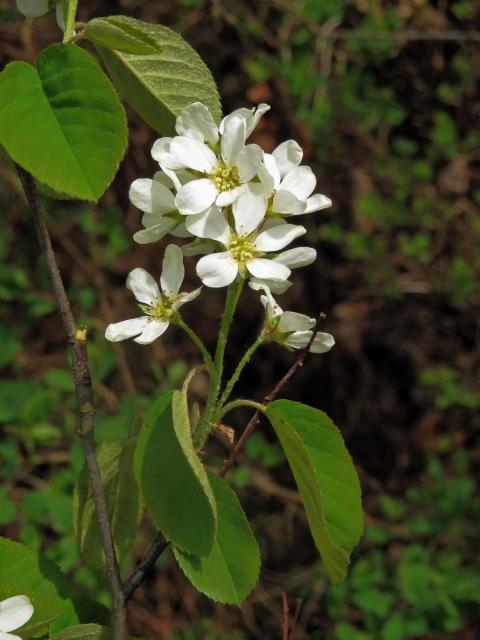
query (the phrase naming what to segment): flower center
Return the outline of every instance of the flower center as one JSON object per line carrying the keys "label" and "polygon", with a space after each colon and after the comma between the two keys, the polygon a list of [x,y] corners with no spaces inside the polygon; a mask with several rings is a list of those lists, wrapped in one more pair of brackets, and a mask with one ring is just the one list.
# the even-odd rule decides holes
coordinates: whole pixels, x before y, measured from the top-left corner
{"label": "flower center", "polygon": [[248,237],[236,236],[232,236],[229,241],[227,248],[233,258],[237,263],[242,271],[246,263],[259,255],[259,253],[254,244]]}
{"label": "flower center", "polygon": [[229,191],[239,186],[240,181],[239,172],[236,166],[228,166],[221,162],[217,166],[214,173],[210,176],[216,187],[219,192]]}
{"label": "flower center", "polygon": [[172,300],[168,299],[164,299],[157,302],[154,306],[144,305],[139,305],[142,310],[148,315],[156,320],[165,321],[170,319],[174,313],[172,306]]}

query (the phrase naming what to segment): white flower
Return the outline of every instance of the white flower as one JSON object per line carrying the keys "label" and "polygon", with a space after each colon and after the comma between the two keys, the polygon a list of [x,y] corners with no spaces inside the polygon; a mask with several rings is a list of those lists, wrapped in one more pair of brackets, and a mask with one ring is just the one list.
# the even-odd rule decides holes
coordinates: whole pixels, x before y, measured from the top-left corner
{"label": "white flower", "polygon": [[57,23],[62,30],[65,30],[65,21],[63,0],[57,2],[50,0],[16,0],[17,10],[25,16],[31,18],[39,17],[45,14],[55,6]]}
{"label": "white flower", "polygon": [[[260,289],[264,291],[264,295],[261,295],[261,301],[265,308],[266,316],[264,330],[264,334],[269,339],[289,348],[298,349],[306,348],[312,336],[312,330],[315,325],[315,319],[299,313],[288,311],[283,311],[273,297],[267,286],[251,286],[255,289]],[[333,336],[327,333],[317,332],[310,347],[311,353],[324,353],[330,350],[334,346],[335,342]]]}
{"label": "white flower", "polygon": [[178,293],[184,278],[183,256],[181,250],[175,245],[168,245],[165,252],[160,282],[162,293],[151,275],[143,269],[137,268],[130,273],[127,279],[127,286],[134,294],[142,309],[146,315],[132,319],[108,325],[105,336],[108,340],[115,342],[135,337],[135,342],[142,344],[149,344],[164,333],[167,329],[171,321],[175,321],[176,314],[182,305],[196,298],[200,293],[201,287],[189,293]]}
{"label": "white flower", "polygon": [[[290,269],[294,269],[307,266],[311,264],[315,261],[317,254],[316,250],[310,247],[298,247],[283,252],[278,255],[273,257],[272,260],[286,266]],[[252,288],[256,289],[266,286],[272,293],[279,294],[283,294],[293,283],[288,280],[282,281],[274,280],[251,278],[249,283]]]}
{"label": "white flower", "polygon": [[203,104],[197,102],[185,108],[177,119],[176,130],[179,136],[159,139],[152,148],[152,155],[159,163],[162,169],[174,171],[185,169],[196,173],[198,177],[179,188],[175,202],[181,214],[186,216],[193,215],[206,211],[213,205],[224,207],[233,204],[242,193],[249,192],[249,199],[257,199],[257,206],[266,211],[266,200],[264,192],[254,180],[262,164],[263,152],[256,144],[245,145],[246,141],[262,114],[270,108],[262,103],[256,110],[239,109],[223,119],[219,127],[215,123],[211,114]]}
{"label": "white flower", "polygon": [[268,215],[297,215],[309,213],[330,207],[332,203],[329,198],[321,194],[311,195],[316,185],[316,178],[309,166],[299,166],[303,156],[302,148],[293,140],[288,140],[277,147],[272,154],[264,154],[263,167],[259,170],[259,175],[269,200]]}
{"label": "white flower", "polygon": [[161,171],[154,173],[153,179],[143,178],[135,180],[130,187],[129,194],[130,201],[143,212],[142,223],[145,228],[134,234],[133,239],[140,244],[146,244],[154,242],[162,238],[169,233],[178,237],[191,237],[190,233],[185,229],[184,220],[175,204],[175,197],[174,191],[193,177],[186,172],[180,173],[178,176],[169,172],[170,176]]}
{"label": "white flower", "polygon": [[19,636],[11,634],[8,632],[18,629],[28,622],[32,616],[34,611],[33,605],[27,596],[19,595],[7,599],[0,602],[0,640],[22,640]]}
{"label": "white flower", "polygon": [[253,276],[254,278],[281,281],[287,280],[291,272],[289,267],[281,263],[278,259],[274,260],[263,256],[272,252],[278,252],[307,231],[302,226],[283,223],[272,225],[265,225],[258,230],[254,230],[249,233],[239,232],[236,219],[233,230],[222,213],[214,214],[210,213],[202,216],[196,216],[195,222],[191,224],[187,220],[187,228],[195,235],[218,242],[224,250],[202,257],[197,264],[197,273],[205,285],[211,287],[222,287],[231,284],[240,273],[241,277]]}

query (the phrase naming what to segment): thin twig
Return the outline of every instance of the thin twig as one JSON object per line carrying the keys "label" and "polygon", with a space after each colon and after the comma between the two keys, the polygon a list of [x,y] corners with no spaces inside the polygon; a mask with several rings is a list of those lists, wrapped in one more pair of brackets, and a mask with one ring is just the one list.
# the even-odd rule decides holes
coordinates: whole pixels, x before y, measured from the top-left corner
{"label": "thin twig", "polygon": [[45,260],[53,291],[70,347],[78,416],[78,433],[83,445],[92,492],[101,535],[102,544],[105,556],[106,569],[111,588],[112,598],[112,626],[115,640],[126,640],[126,604],[122,589],[120,573],[113,542],[104,490],[96,456],[94,433],[94,419],[95,413],[92,386],[86,342],[86,330],[77,327],[63,283],[51,242],[49,233],[40,206],[33,177],[21,167],[17,167],[29,206],[33,215],[36,232],[42,253]]}
{"label": "thin twig", "polygon": [[297,625],[301,609],[302,604],[302,600],[301,598],[297,598],[296,602],[296,606],[294,616],[292,621],[290,637],[289,640],[293,640],[293,635]]}
{"label": "thin twig", "polygon": [[282,640],[289,640],[289,610],[288,599],[287,595],[284,591],[282,594],[282,609],[283,613],[282,628]]}
{"label": "thin twig", "polygon": [[169,546],[169,542],[165,540],[162,534],[158,533],[152,545],[141,562],[139,564],[128,579],[123,583],[123,591],[124,595],[127,600],[132,596],[134,592],[141,583],[150,569],[165,549]]}
{"label": "thin twig", "polygon": [[[320,321],[324,319],[325,315],[321,313],[318,318],[314,327],[309,341],[305,347],[299,351],[296,359],[288,371],[281,379],[270,393],[266,395],[262,404],[266,407],[277,397],[292,378],[303,365],[306,357],[317,334]],[[245,445],[260,421],[261,412],[257,410],[250,420],[232,452],[221,468],[218,474],[220,477],[224,477],[230,468],[237,460],[242,452]]]}

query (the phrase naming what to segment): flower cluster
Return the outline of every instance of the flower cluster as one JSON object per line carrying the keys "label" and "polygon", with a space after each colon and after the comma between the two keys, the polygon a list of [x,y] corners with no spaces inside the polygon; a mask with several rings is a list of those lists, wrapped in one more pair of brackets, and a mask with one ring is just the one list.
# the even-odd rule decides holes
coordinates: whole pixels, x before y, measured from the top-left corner
{"label": "flower cluster", "polygon": [[28,622],[32,616],[34,611],[33,607],[28,597],[23,595],[18,595],[7,599],[0,602],[0,640],[22,640],[19,636],[8,633],[11,631],[18,629]]}
{"label": "flower cluster", "polygon": [[[143,229],[134,234],[134,240],[142,245],[154,242],[168,235],[189,240],[182,247],[183,256],[201,256],[196,265],[197,274],[205,286],[216,288],[228,286],[238,279],[248,280],[251,288],[265,292],[261,299],[267,311],[266,334],[288,347],[299,347],[312,326],[311,319],[292,330],[284,328],[289,312],[282,312],[271,296],[283,293],[290,285],[291,270],[314,263],[316,251],[310,247],[286,248],[295,240],[306,233],[305,227],[295,222],[297,216],[321,210],[331,205],[330,198],[320,194],[312,195],[316,185],[315,176],[309,167],[301,165],[303,151],[293,139],[283,142],[269,155],[257,145],[246,142],[262,116],[270,107],[264,103],[253,109],[240,108],[227,116],[217,125],[207,107],[197,101],[185,108],[176,121],[176,136],[161,138],[154,143],[151,154],[160,166],[152,179],[137,179],[132,183],[129,194],[131,202],[143,212],[142,221]],[[163,288],[163,298],[153,279],[141,269],[136,269],[129,275],[127,286],[134,292],[146,316],[108,326],[106,337],[111,340],[121,340],[136,336],[136,342],[147,343],[163,333],[180,305],[198,295],[199,289],[191,294],[177,294],[184,272],[179,250],[173,245],[169,245],[163,267],[173,273],[173,268],[168,262],[174,258],[180,275],[172,299]],[[334,343],[330,335],[321,349],[319,338],[315,340],[313,351],[328,350]]]}

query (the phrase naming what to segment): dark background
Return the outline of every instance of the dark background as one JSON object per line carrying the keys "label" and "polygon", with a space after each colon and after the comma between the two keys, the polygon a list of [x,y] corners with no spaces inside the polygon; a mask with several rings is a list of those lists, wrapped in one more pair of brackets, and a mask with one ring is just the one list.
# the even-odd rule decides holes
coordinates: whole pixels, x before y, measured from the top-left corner
{"label": "dark background", "polygon": [[[225,114],[240,106],[268,102],[272,107],[250,139],[269,151],[288,137],[298,140],[318,178],[318,191],[332,197],[333,208],[303,218],[308,229],[307,242],[319,249],[316,264],[294,272],[294,286],[280,300],[282,307],[313,315],[327,313],[322,329],[335,335],[336,347],[326,355],[311,357],[287,389],[288,396],[321,408],[339,425],[359,471],[364,493],[367,529],[345,584],[330,590],[310,537],[291,475],[266,424],[251,441],[241,467],[230,476],[250,518],[262,550],[263,568],[259,586],[241,609],[219,606],[194,592],[167,554],[130,605],[131,630],[148,638],[191,639],[281,638],[281,593],[303,600],[295,638],[348,640],[473,639],[480,637],[478,447],[480,394],[479,311],[480,177],[478,75],[480,60],[480,11],[477,1],[378,0],[152,1],[126,0],[122,2],[80,2],[79,20],[119,13],[170,26],[181,33],[202,55],[218,83]],[[106,601],[106,586],[79,562],[71,527],[71,490],[83,459],[73,436],[74,414],[63,335],[16,174],[6,159],[0,165],[0,367],[0,533],[42,549],[73,575],[83,589]],[[99,406],[98,439],[124,435],[148,397],[179,381],[198,358],[189,342],[173,329],[150,347],[107,344],[102,335],[107,322],[129,318],[136,308],[124,284],[127,272],[138,265],[158,274],[165,244],[135,246],[130,236],[140,228],[140,214],[128,202],[128,187],[136,177],[150,177],[156,169],[149,152],[156,135],[130,111],[130,147],[114,183],[98,206],[47,202],[48,223],[77,317],[89,326],[92,360]],[[17,58],[33,62],[40,49],[61,37],[51,15],[31,23],[16,13],[14,3],[0,2],[1,64]],[[238,394],[260,400],[289,367],[294,356],[276,346],[263,347],[239,384]],[[230,369],[255,337],[262,319],[257,296],[247,291],[234,327],[227,361]],[[185,315],[212,349],[224,292],[205,289],[200,302],[185,307]],[[154,534],[146,521],[136,550],[139,556]],[[226,452],[220,442],[212,444],[211,462],[219,462]],[[199,285],[190,259],[186,290]],[[249,414],[238,414],[231,424],[240,430]],[[195,389],[200,400],[206,393],[200,381]]]}

